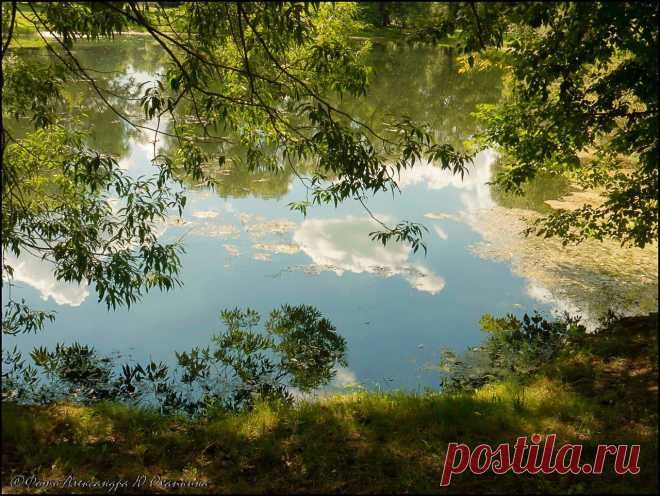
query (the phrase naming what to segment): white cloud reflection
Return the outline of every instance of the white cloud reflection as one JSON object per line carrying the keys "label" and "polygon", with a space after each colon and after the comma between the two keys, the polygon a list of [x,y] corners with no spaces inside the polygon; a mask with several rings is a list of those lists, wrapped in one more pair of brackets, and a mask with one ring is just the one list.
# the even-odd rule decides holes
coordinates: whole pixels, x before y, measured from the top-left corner
{"label": "white cloud reflection", "polygon": [[[445,283],[443,279],[435,274],[427,267],[421,264],[409,263],[411,248],[403,244],[392,242],[384,246],[371,240],[368,234],[378,229],[371,219],[348,216],[340,219],[308,219],[294,232],[293,241],[299,245],[302,251],[308,255],[316,265],[335,272],[339,277],[345,272],[377,274],[386,277],[399,276],[405,279],[415,289],[435,295],[444,288]],[[379,214],[380,219],[385,217]]]}
{"label": "white cloud reflection", "polygon": [[51,298],[59,305],[67,305],[75,307],[81,305],[89,295],[89,292],[87,284],[68,283],[63,281],[57,281],[53,273],[53,265],[49,262],[36,257],[25,252],[22,252],[20,259],[11,254],[7,254],[6,259],[8,264],[14,268],[13,281],[27,284],[28,285],[39,291],[41,298],[46,301]]}
{"label": "white cloud reflection", "polygon": [[468,211],[493,207],[495,204],[491,197],[490,190],[487,184],[491,179],[491,168],[497,157],[497,153],[493,150],[488,149],[482,151],[476,155],[473,165],[469,166],[469,173],[462,178],[448,170],[444,170],[429,162],[422,162],[409,169],[402,170],[398,183],[402,189],[423,183],[428,189],[437,190],[451,187],[461,190],[460,197],[462,202]]}
{"label": "white cloud reflection", "polygon": [[448,235],[445,230],[441,227],[437,225],[433,225],[433,228],[437,235],[441,240],[446,240],[448,239]]}
{"label": "white cloud reflection", "polygon": [[335,376],[331,384],[333,387],[343,388],[356,385],[358,384],[358,380],[354,372],[348,368],[344,367],[337,367]]}
{"label": "white cloud reflection", "polygon": [[543,304],[549,305],[552,308],[551,313],[556,317],[561,317],[566,313],[573,316],[580,315],[581,319],[580,323],[585,326],[588,332],[592,332],[596,330],[598,326],[598,320],[592,316],[588,309],[582,308],[568,298],[554,293],[550,290],[541,286],[535,282],[530,282],[527,288],[527,294],[532,298]]}

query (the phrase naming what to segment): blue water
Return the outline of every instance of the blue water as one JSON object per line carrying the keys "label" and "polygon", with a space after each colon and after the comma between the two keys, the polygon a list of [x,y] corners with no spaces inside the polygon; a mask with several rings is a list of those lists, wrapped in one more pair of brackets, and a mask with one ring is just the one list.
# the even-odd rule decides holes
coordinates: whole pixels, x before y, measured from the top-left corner
{"label": "blue water", "polygon": [[[182,226],[171,223],[161,226],[163,240],[184,236],[186,253],[182,257],[184,286],[168,292],[153,291],[130,309],[107,310],[105,304],[99,303],[94,288],[55,282],[47,262],[27,257],[16,262],[12,298],[24,298],[36,308],[57,310],[57,318],[42,334],[3,338],[4,347],[15,345],[26,354],[35,346],[53,347],[57,342],[93,344],[100,353],[118,352],[139,361],[149,358],[175,364],[174,352],[208,344],[210,335],[223,329],[218,315],[223,308],[252,307],[264,317],[281,304],[314,304],[348,341],[348,367],[338,372],[334,387],[358,382],[368,388],[415,388],[438,387],[439,373],[432,368],[438,364],[440,350],[449,348],[459,352],[479,343],[484,337],[477,322],[484,313],[499,315],[549,309],[546,305],[533,299],[527,292],[528,281],[512,274],[510,265],[474,256],[468,247],[482,238],[470,225],[469,218],[494,205],[487,184],[495,154],[487,150],[478,156],[471,173],[463,180],[426,163],[401,177],[402,194],[380,194],[368,201],[373,214],[392,225],[404,219],[423,223],[430,229],[425,238],[429,253],[412,254],[408,247],[393,242],[386,247],[369,240],[369,232],[379,229],[359,203],[350,200],[337,207],[313,207],[306,218],[288,208],[288,202],[305,200],[305,187],[291,178],[287,192],[255,188],[236,195],[207,190],[190,190]],[[124,134],[120,163],[130,175],[153,172],[149,162],[152,150],[147,138]],[[283,245],[288,254],[259,249],[258,244]],[[122,70],[144,78],[139,66],[126,64]],[[276,220],[276,229],[258,229]],[[105,126],[124,126],[116,121]]]}

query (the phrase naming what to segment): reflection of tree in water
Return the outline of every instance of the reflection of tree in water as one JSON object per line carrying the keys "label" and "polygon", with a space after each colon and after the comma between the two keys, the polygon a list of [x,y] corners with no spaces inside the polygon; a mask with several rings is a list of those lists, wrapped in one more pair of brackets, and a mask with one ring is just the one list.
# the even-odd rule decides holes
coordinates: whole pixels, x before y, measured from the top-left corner
{"label": "reflection of tree in water", "polygon": [[218,195],[224,198],[239,198],[249,196],[255,196],[261,198],[281,198],[287,194],[289,185],[293,179],[293,172],[284,170],[274,171],[266,169],[258,171],[250,170],[246,166],[238,165],[224,168],[215,175],[214,188]]}
{"label": "reflection of tree in water", "polygon": [[[414,120],[428,122],[436,132],[436,138],[458,146],[478,128],[472,113],[477,103],[496,102],[500,91],[500,74],[496,70],[458,75],[454,54],[448,49],[416,47],[391,42],[373,46],[368,62],[374,68],[369,89],[366,97],[342,100],[341,107],[363,119],[378,132],[383,130],[383,122],[390,116],[408,116]],[[80,43],[74,51],[83,67],[95,67],[99,71],[93,73],[98,85],[109,90],[108,101],[119,111],[139,121],[142,114],[137,86],[141,82],[159,79],[166,60],[162,51],[153,49],[153,42],[138,36],[111,42]],[[295,174],[287,164],[275,169],[267,165],[251,170],[240,160],[228,161],[219,167],[216,157],[226,155],[242,156],[246,149],[239,144],[223,145],[213,140],[197,142],[211,159],[206,171],[220,197],[244,197],[250,195],[266,198],[279,198],[285,195]],[[90,145],[121,159],[129,153],[131,140],[135,140],[139,133],[101,102],[91,86],[83,81],[77,81],[62,89],[69,108],[64,112],[68,117],[85,119],[90,135]],[[179,122],[187,121],[192,131],[201,132],[201,126],[190,122],[194,112],[191,103],[184,100],[174,114]],[[56,63],[56,58],[43,49],[36,49],[33,63]],[[210,131],[215,135],[233,137],[230,128]],[[296,168],[301,175],[311,170],[311,165],[297,163]],[[29,123],[18,121],[15,126],[20,129]],[[161,124],[163,129],[174,124],[170,122]],[[327,96],[337,103],[337,96]],[[193,187],[196,183],[191,179],[188,184]]]}
{"label": "reflection of tree in water", "polygon": [[[500,93],[500,73],[495,70],[484,72],[473,71],[465,75],[458,75],[453,50],[422,47],[410,48],[401,44],[389,43],[385,45],[374,44],[368,63],[374,70],[367,95],[360,98],[348,98],[341,101],[334,95],[327,95],[328,100],[360,118],[377,132],[383,132],[384,122],[391,116],[408,116],[415,120],[428,122],[435,131],[436,139],[449,141],[453,145],[462,147],[462,141],[473,135],[477,129],[476,119],[471,115],[478,103],[488,103],[496,101]],[[261,196],[259,192],[267,188],[266,197],[282,195],[286,192],[285,186],[295,175],[288,167],[272,170],[265,168],[254,171],[249,171],[237,164],[218,174],[222,178],[215,184],[222,197],[225,190],[230,196],[247,194],[246,187],[250,187],[249,180],[251,175],[262,184],[253,187],[256,195]],[[216,143],[202,143],[201,148],[212,156],[221,152]],[[302,173],[311,171],[312,165],[297,163],[296,170]],[[234,145],[231,152],[240,156],[246,150],[239,145]],[[191,107],[181,106],[192,114]],[[235,181],[236,185],[228,184]],[[201,126],[195,129],[201,131]]]}
{"label": "reflection of tree in water", "polygon": [[484,71],[472,71],[459,75],[455,52],[450,48],[441,49],[421,46],[411,47],[402,43],[389,42],[385,44],[374,44],[368,62],[373,69],[366,97],[343,101],[343,108],[366,120],[377,130],[382,129],[384,120],[390,115],[407,116],[417,121],[428,122],[435,131],[438,141],[445,140],[455,146],[461,146],[463,141],[473,135],[477,129],[477,119],[471,115],[480,103],[495,103],[501,95],[501,72],[495,69]]}
{"label": "reflection of tree in water", "polygon": [[[108,90],[107,99],[122,114],[140,116],[142,111],[136,98],[136,81],[130,79],[128,73],[135,72],[151,79],[157,77],[155,73],[162,67],[165,60],[164,55],[143,37],[125,37],[119,41],[79,42],[73,51],[82,67],[87,68],[99,87]],[[102,152],[113,155],[121,159],[128,154],[131,141],[138,136],[137,130],[124,122],[106,105],[100,99],[90,84],[81,80],[69,80],[61,89],[66,104],[59,110],[65,120],[81,119],[89,133],[89,145]],[[22,62],[38,67],[60,65],[59,59],[44,48],[19,49]],[[7,127],[18,137],[32,130],[32,123],[25,119],[8,121]]]}
{"label": "reflection of tree in water", "polygon": [[[125,37],[120,42],[83,45],[75,53],[83,67],[98,67],[101,60],[101,71],[94,74],[98,84],[117,96],[107,95],[108,99],[117,110],[124,114],[138,117],[138,122],[142,113],[137,96],[136,85],[142,82],[143,78],[154,79],[158,77],[156,74],[162,67],[166,59],[161,52],[154,49],[153,43],[141,37]],[[128,154],[130,142],[138,137],[138,131],[122,120],[106,105],[101,105],[91,85],[80,81],[70,92],[76,99],[79,106],[86,114],[85,120],[89,123],[91,145],[107,153],[123,158]],[[130,78],[129,73],[137,73],[138,78]]]}
{"label": "reflection of tree in water", "polygon": [[[491,195],[494,201],[499,205],[508,208],[519,208],[531,210],[545,214],[551,212],[552,208],[546,203],[546,200],[554,200],[560,198],[565,195],[571,190],[569,181],[566,177],[541,171],[534,178],[523,185],[522,190],[522,194],[518,194],[511,192],[507,192],[502,188],[496,185],[491,186]],[[492,174],[494,178],[503,167],[501,160],[497,160],[493,165]]]}
{"label": "reflection of tree in water", "polygon": [[346,341],[317,308],[307,305],[292,306],[284,305],[271,312],[262,330],[258,330],[260,316],[255,310],[224,310],[221,314],[226,330],[212,337],[213,347],[195,347],[190,352],[176,353],[178,367],[171,372],[165,363],[125,364],[119,371],[111,358],[98,355],[93,347],[74,343],[70,345],[58,344],[52,352],[43,347],[35,348],[31,355],[33,361],[49,381],[39,381],[36,369],[30,365],[26,366],[19,351],[13,350],[5,363],[8,367],[7,373],[3,372],[3,399],[10,398],[21,403],[46,403],[58,400],[91,403],[101,400],[137,402],[156,402],[164,412],[200,413],[210,407],[225,409],[250,409],[257,399],[292,401],[294,391],[309,392],[331,382],[340,366],[346,366]]}
{"label": "reflection of tree in water", "polygon": [[[500,96],[501,74],[497,69],[459,74],[453,50],[427,47],[410,47],[401,43],[389,42],[385,44],[374,44],[367,63],[374,69],[367,95],[360,98],[347,98],[340,101],[336,95],[327,95],[328,100],[361,119],[377,132],[383,132],[384,122],[393,116],[407,116],[416,121],[422,121],[430,124],[438,141],[446,141],[460,149],[464,140],[473,136],[479,127],[473,113],[479,103],[495,103]],[[288,166],[275,169],[266,167],[256,170],[250,170],[238,163],[227,164],[223,168],[211,167],[209,174],[213,179],[215,189],[221,197],[240,197],[251,195],[267,198],[278,198],[286,194],[289,184],[296,176]],[[228,150],[227,146],[223,148],[212,142],[201,142],[201,148],[212,157],[222,154]],[[296,170],[303,174],[312,170],[311,164],[296,164]],[[194,113],[189,103],[181,106],[183,113]],[[242,149],[238,144],[230,149],[240,157]],[[197,131],[201,131],[201,127],[192,126]]]}

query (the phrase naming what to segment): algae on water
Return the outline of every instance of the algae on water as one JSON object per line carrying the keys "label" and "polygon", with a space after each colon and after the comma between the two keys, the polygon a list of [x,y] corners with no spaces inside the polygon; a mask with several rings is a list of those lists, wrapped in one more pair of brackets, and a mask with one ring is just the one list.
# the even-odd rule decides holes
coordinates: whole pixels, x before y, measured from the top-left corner
{"label": "algae on water", "polygon": [[557,308],[583,313],[586,318],[596,319],[605,315],[609,309],[628,315],[648,313],[658,311],[658,243],[643,248],[623,247],[614,240],[587,240],[578,245],[563,246],[560,239],[531,236],[525,237],[521,232],[540,214],[527,210],[506,208],[497,206],[464,216],[465,221],[482,235],[483,240],[471,246],[471,251],[480,257],[505,261],[511,264],[513,272],[530,280],[530,292],[532,296],[554,303]]}

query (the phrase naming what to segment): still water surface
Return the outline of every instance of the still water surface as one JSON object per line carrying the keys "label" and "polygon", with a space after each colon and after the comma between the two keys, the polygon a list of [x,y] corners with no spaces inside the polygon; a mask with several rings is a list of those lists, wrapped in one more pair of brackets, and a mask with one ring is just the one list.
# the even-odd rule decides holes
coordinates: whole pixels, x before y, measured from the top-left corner
{"label": "still water surface", "polygon": [[[47,263],[27,257],[15,261],[15,282],[11,296],[25,299],[36,307],[57,310],[57,320],[38,336],[3,337],[6,346],[15,344],[26,353],[34,346],[54,346],[56,342],[93,344],[101,353],[119,352],[140,361],[150,358],[174,364],[174,352],[208,344],[210,335],[222,329],[218,313],[226,307],[251,307],[265,315],[283,303],[316,305],[348,341],[348,367],[339,371],[334,386],[358,383],[370,388],[421,388],[438,386],[438,373],[434,370],[443,347],[461,351],[485,338],[477,323],[484,312],[499,315],[551,310],[551,306],[532,290],[534,282],[514,275],[508,263],[481,259],[468,248],[482,239],[469,220],[495,205],[488,184],[497,157],[491,150],[480,153],[470,174],[463,180],[426,163],[402,174],[400,184],[402,195],[379,194],[368,202],[377,217],[394,224],[403,219],[424,223],[430,230],[425,237],[429,254],[413,254],[407,246],[393,243],[385,247],[369,240],[368,232],[379,229],[358,202],[348,201],[338,207],[314,207],[305,218],[288,208],[287,203],[305,199],[305,187],[290,173],[251,173],[236,169],[218,173],[215,189],[190,189],[182,222],[174,216],[160,227],[164,240],[184,236],[186,253],[182,257],[184,286],[169,292],[153,291],[132,308],[109,311],[98,301],[94,288],[56,282]],[[387,114],[404,114],[433,124],[439,137],[458,144],[475,133],[474,105],[498,100],[501,76],[495,72],[459,76],[454,55],[436,50],[388,45],[374,45],[371,57],[374,72],[368,97],[344,105],[376,126]],[[110,44],[80,46],[78,54],[86,65],[113,72],[103,83],[118,89],[128,84],[153,79],[164,66],[156,51],[142,39],[128,39]],[[131,175],[153,174],[151,137],[135,133],[108,111],[90,104],[85,110],[96,145],[118,156],[120,165]],[[85,104],[84,88],[75,97]]]}

